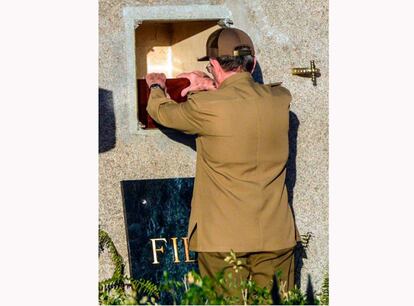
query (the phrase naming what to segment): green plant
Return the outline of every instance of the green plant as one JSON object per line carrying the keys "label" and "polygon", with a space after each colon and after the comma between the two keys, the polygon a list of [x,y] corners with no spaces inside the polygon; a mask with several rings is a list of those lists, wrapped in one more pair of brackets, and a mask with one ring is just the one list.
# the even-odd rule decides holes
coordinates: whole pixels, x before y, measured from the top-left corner
{"label": "green plant", "polygon": [[329,277],[328,273],[325,273],[321,289],[321,291],[318,295],[319,299],[319,304],[322,305],[329,305]]}
{"label": "green plant", "polygon": [[124,267],[125,267],[122,256],[119,254],[113,242],[108,233],[103,230],[99,229],[99,255],[101,255],[104,250],[108,249],[110,256],[111,254],[111,259],[114,266],[113,278],[117,279],[121,278],[124,274]]}
{"label": "green plant", "polygon": [[197,272],[193,271],[188,272],[184,277],[182,281],[171,280],[165,271],[163,275],[163,280],[160,285],[160,290],[165,293],[169,294],[174,304],[195,305],[206,304],[210,305],[251,304],[270,304],[272,300],[268,289],[259,287],[255,282],[250,279],[246,280],[242,279],[240,271],[246,268],[233,252],[225,259],[231,266],[234,273],[225,273],[222,271],[216,274],[215,277],[201,277]]}
{"label": "green plant", "polygon": [[[224,260],[231,265],[233,273],[218,272],[213,278],[207,277],[201,277],[196,271],[189,271],[181,281],[170,279],[167,272],[163,272],[163,280],[157,285],[148,280],[141,279],[136,280],[124,274],[125,265],[122,257],[118,252],[109,235],[104,230],[99,230],[99,255],[107,248],[114,266],[114,272],[111,278],[99,282],[99,303],[107,305],[134,305],[138,304],[157,305],[160,299],[161,292],[171,297],[173,304],[190,305],[229,305],[236,304],[253,305],[272,304],[272,298],[269,289],[258,286],[251,278],[246,280],[241,277],[240,271],[248,268],[238,259],[233,251]],[[285,290],[285,284],[278,282],[280,305],[306,305],[310,303],[304,293],[297,287],[289,291]],[[329,278],[326,272],[323,282],[321,292],[317,294],[313,302],[317,305],[329,305]],[[239,294],[230,294],[235,292]]]}
{"label": "green plant", "polygon": [[[240,271],[247,268],[236,256],[234,252],[230,252],[229,256],[225,257],[225,261],[232,265],[234,273],[230,273],[226,275],[223,271],[219,273],[213,278],[206,277],[202,278],[200,275],[193,271],[189,272],[184,278],[184,287],[185,291],[180,304],[190,305],[191,304],[212,304],[216,305],[225,304],[233,304],[254,305],[271,304],[274,302],[268,289],[260,287],[251,279],[244,280],[240,277]],[[321,293],[317,294],[316,298],[312,297],[310,301],[305,294],[296,286],[291,290],[287,292],[285,283],[278,281],[279,295],[281,305],[307,305],[311,304],[324,305],[328,305],[329,299],[329,285],[328,274],[325,274]],[[230,289],[234,292],[240,291],[240,296],[229,296]],[[278,272],[277,279],[280,279],[280,272]],[[168,278],[166,274],[163,277]]]}
{"label": "green plant", "polygon": [[239,297],[238,303],[243,303],[244,305],[253,304],[267,304],[272,303],[271,293],[268,288],[263,288],[259,286],[253,281],[251,277],[247,280],[241,278],[240,271],[244,269],[249,269],[247,266],[243,265],[241,260],[237,259],[236,255],[232,250],[229,255],[224,259],[227,263],[231,264],[234,271],[235,277],[231,278],[231,274],[227,274],[233,282],[230,282],[231,287],[237,292],[238,289],[241,294],[241,300]]}
{"label": "green plant", "polygon": [[307,298],[305,294],[301,292],[301,290],[295,285],[293,289],[285,293],[284,294],[281,298],[281,305],[309,305]]}
{"label": "green plant", "polygon": [[159,287],[150,281],[142,279],[136,280],[124,274],[125,266],[122,256],[118,252],[113,242],[108,233],[100,229],[99,230],[99,256],[106,248],[111,256],[111,260],[114,265],[114,271],[112,277],[99,282],[99,303],[106,305],[137,305],[140,298],[144,298],[149,299],[154,305],[159,296]]}
{"label": "green plant", "polygon": [[194,271],[190,271],[185,275],[184,280],[184,285],[185,291],[181,300],[180,304],[190,305],[199,304],[219,305],[230,304],[234,304],[234,298],[225,295],[227,290],[224,284],[224,280],[223,273],[219,273],[216,278],[204,277],[202,278],[199,274]]}

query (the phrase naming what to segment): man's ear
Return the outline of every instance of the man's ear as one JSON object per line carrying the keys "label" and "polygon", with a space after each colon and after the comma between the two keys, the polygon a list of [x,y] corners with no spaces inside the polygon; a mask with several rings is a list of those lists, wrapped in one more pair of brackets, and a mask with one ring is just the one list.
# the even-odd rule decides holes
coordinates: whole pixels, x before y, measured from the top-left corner
{"label": "man's ear", "polygon": [[210,62],[213,67],[217,70],[222,70],[222,69],[219,63],[216,59],[212,58],[211,60],[210,58]]}
{"label": "man's ear", "polygon": [[256,66],[257,60],[255,56],[253,57],[253,61],[254,61],[252,70],[250,71],[251,75],[254,71]]}

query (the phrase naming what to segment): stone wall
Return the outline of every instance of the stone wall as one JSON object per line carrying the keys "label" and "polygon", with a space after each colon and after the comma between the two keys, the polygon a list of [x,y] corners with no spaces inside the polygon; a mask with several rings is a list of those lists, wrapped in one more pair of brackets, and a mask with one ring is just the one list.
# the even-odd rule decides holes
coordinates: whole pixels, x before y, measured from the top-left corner
{"label": "stone wall", "polygon": [[[195,153],[190,147],[174,141],[161,133],[132,133],[136,127],[131,126],[128,90],[128,60],[123,12],[123,7],[169,5],[183,5],[197,11],[197,5],[223,5],[230,11],[234,26],[247,32],[253,39],[265,83],[280,81],[292,92],[291,119],[292,126],[291,141],[292,158],[288,164],[290,194],[299,230],[302,234],[313,232],[306,255],[303,261],[301,286],[305,289],[309,274],[314,288],[319,290],[323,274],[328,268],[328,75],[328,0],[311,1],[301,0],[266,1],[262,0],[192,1],[100,1],[99,11],[99,60],[100,120],[99,189],[100,210],[99,215],[101,227],[109,232],[122,256],[128,258],[120,184],[120,180],[152,178],[189,177],[195,174]],[[317,87],[313,86],[311,80],[291,75],[291,67],[308,67],[311,59],[321,71]],[[112,271],[104,256],[100,264],[100,278],[108,277]]]}

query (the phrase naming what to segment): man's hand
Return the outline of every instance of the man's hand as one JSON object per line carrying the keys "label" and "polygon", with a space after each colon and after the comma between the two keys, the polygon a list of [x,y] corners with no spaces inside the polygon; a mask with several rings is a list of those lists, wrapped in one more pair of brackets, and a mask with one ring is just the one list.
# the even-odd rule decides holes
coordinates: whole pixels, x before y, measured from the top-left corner
{"label": "man's hand", "polygon": [[150,73],[146,75],[146,79],[145,77],[148,87],[149,87],[154,84],[158,84],[162,86],[163,88],[167,87],[165,85],[166,81],[166,77],[164,73]]}
{"label": "man's hand", "polygon": [[181,95],[181,96],[185,96],[189,91],[208,90],[215,90],[217,89],[214,80],[209,77],[206,73],[199,71],[194,71],[192,72],[186,73],[182,73],[178,75],[177,74],[177,78],[186,78],[190,80],[190,86],[182,90]]}

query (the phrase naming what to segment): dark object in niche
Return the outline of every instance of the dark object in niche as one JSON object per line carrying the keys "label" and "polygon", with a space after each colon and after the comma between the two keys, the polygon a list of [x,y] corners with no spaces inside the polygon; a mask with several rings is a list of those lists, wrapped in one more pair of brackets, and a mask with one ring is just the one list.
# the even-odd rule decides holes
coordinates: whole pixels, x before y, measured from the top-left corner
{"label": "dark object in niche", "polygon": [[[146,109],[148,102],[150,91],[145,79],[137,79],[138,97],[138,119],[141,124],[143,124],[145,129],[154,128],[158,128],[159,126],[147,113]],[[186,78],[176,78],[172,79],[166,79],[166,85],[167,91],[171,98],[173,100],[179,103],[183,102],[187,100],[187,95],[183,97],[181,95],[181,91],[190,85],[190,81]]]}

